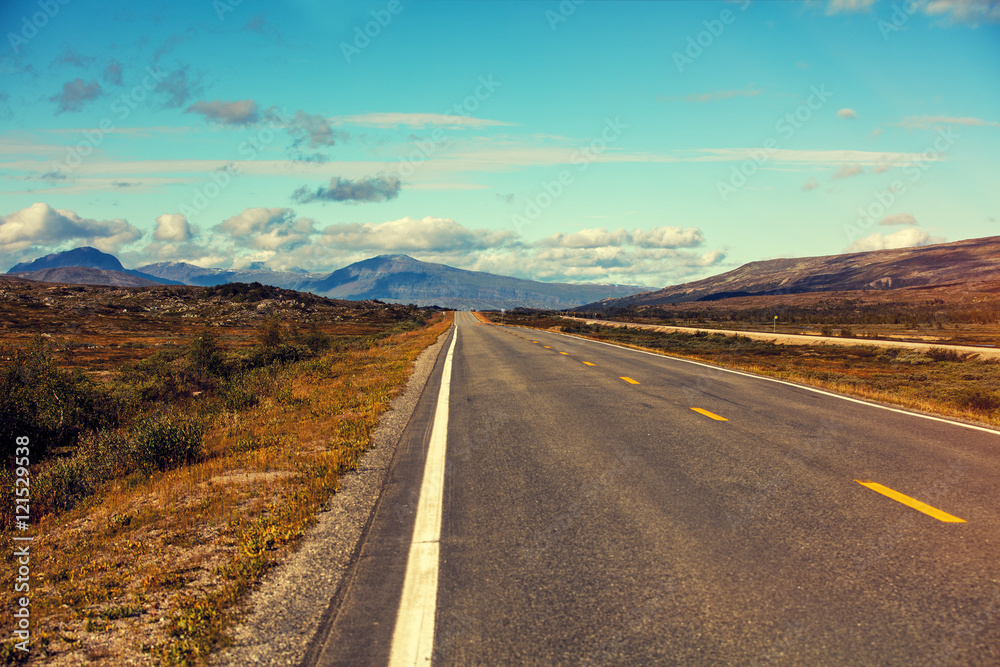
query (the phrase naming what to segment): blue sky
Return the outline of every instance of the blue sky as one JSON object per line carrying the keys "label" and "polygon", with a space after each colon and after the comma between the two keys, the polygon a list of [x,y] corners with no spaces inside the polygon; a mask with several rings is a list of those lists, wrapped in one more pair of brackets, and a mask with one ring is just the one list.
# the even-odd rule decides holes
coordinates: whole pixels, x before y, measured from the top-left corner
{"label": "blue sky", "polygon": [[118,255],[128,267],[167,260],[230,268],[260,261],[273,268],[328,271],[377,254],[398,253],[466,268],[544,280],[665,285],[705,277],[754,260],[918,245],[1000,234],[1000,4],[995,0],[877,0],[688,2],[380,0],[351,2],[228,0],[135,3],[76,0],[13,0],[0,8],[0,269],[54,251],[88,244]]}

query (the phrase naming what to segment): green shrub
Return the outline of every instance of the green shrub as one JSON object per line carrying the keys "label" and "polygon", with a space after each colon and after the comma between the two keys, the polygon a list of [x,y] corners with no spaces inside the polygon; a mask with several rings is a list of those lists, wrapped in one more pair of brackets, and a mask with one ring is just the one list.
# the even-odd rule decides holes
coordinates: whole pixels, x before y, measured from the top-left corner
{"label": "green shrub", "polygon": [[147,471],[155,469],[162,471],[184,465],[189,465],[200,460],[203,454],[202,445],[203,428],[201,424],[191,419],[178,418],[171,415],[165,415],[153,420],[140,422],[132,433],[135,469]]}
{"label": "green shrub", "polygon": [[0,373],[0,451],[5,458],[13,457],[14,437],[30,437],[33,461],[41,460],[50,449],[73,445],[81,432],[100,423],[100,415],[95,412],[93,403],[95,394],[95,387],[80,374],[61,370],[55,366],[49,345],[39,336],[24,350],[0,350],[0,357],[5,358]]}
{"label": "green shrub", "polygon": [[258,401],[257,396],[248,389],[247,379],[247,375],[243,374],[238,374],[222,382],[219,388],[219,394],[225,408],[233,411],[244,410],[254,406]]}
{"label": "green shrub", "polygon": [[218,375],[221,371],[225,360],[218,346],[216,333],[207,327],[199,336],[194,339],[188,349],[188,360],[191,368],[197,371],[211,375]]}
{"label": "green shrub", "polygon": [[956,396],[956,402],[962,407],[979,412],[992,412],[1000,408],[1000,397],[996,393],[985,390],[979,387],[968,387],[958,392]]}
{"label": "green shrub", "polygon": [[969,354],[958,352],[952,349],[934,347],[926,351],[925,355],[930,359],[937,362],[963,362],[977,355],[974,353]]}

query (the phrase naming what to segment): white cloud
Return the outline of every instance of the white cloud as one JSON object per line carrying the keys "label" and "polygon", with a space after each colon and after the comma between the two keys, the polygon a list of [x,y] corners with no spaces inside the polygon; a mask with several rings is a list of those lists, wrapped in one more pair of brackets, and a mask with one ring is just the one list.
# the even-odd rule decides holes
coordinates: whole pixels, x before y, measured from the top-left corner
{"label": "white cloud", "polygon": [[495,249],[518,241],[512,232],[480,229],[470,229],[449,218],[426,217],[421,219],[406,218],[380,223],[332,224],[321,231],[320,241],[325,245],[354,250],[368,250],[374,252],[444,251],[463,251]]}
{"label": "white cloud", "polygon": [[845,252],[861,252],[922,246],[945,242],[943,237],[933,237],[926,231],[914,228],[908,228],[889,234],[875,233],[867,237],[855,240]]}
{"label": "white cloud", "polygon": [[896,125],[909,129],[922,129],[935,128],[946,125],[956,125],[989,127],[1000,127],[1000,122],[994,121],[989,121],[972,117],[930,116],[907,116]]}
{"label": "white cloud", "polygon": [[586,229],[571,233],[556,233],[533,244],[538,247],[580,249],[619,248],[625,246],[635,246],[641,248],[651,248],[668,249],[697,247],[703,243],[704,239],[700,230],[696,228],[683,229],[679,227],[662,226],[649,229],[637,229],[631,232],[622,228],[612,231],[602,228]]}
{"label": "white cloud", "polygon": [[154,239],[159,241],[182,242],[190,240],[193,236],[189,223],[185,216],[178,214],[165,214],[156,218],[156,227],[154,233]]}
{"label": "white cloud", "polygon": [[0,251],[11,253],[21,251],[33,246],[56,246],[69,241],[75,241],[82,245],[89,245],[106,252],[115,252],[122,246],[138,240],[142,235],[141,231],[124,219],[104,220],[83,219],[71,210],[57,210],[44,203],[36,203],[29,207],[0,218]]}
{"label": "white cloud", "polygon": [[315,233],[314,221],[308,218],[298,218],[292,209],[282,208],[249,208],[217,225],[214,229],[228,236],[239,246],[261,250],[275,251],[279,249],[288,250],[307,243],[311,234]]}
{"label": "white cloud", "polygon": [[814,178],[809,178],[803,185],[801,189],[804,191],[810,191],[819,188],[820,186],[819,182]]}
{"label": "white cloud", "polygon": [[464,127],[478,128],[494,126],[513,126],[517,123],[475,118],[467,116],[430,113],[408,113],[375,112],[363,114],[334,117],[329,119],[331,123],[382,128],[401,127],[423,128],[429,126]]}
{"label": "white cloud", "polygon": [[199,113],[209,120],[228,125],[246,125],[255,123],[261,119],[257,104],[252,98],[229,102],[218,100],[210,101],[199,101],[189,107],[185,112],[190,113]]}
{"label": "white cloud", "polygon": [[851,165],[842,165],[834,175],[832,180],[839,180],[859,175],[864,171],[861,165],[857,164],[853,164]]}
{"label": "white cloud", "polygon": [[924,12],[930,16],[939,16],[949,18],[952,22],[966,23],[974,26],[983,23],[1000,23],[1000,3],[995,0],[932,0],[923,7]]}
{"label": "white cloud", "polygon": [[913,215],[908,213],[898,213],[889,215],[883,218],[878,224],[883,226],[902,225],[916,225],[917,221]]}
{"label": "white cloud", "polygon": [[857,119],[857,114],[855,110],[851,108],[843,108],[838,110],[836,114],[839,118],[850,119]]}
{"label": "white cloud", "polygon": [[696,228],[682,229],[678,227],[657,227],[647,230],[637,229],[632,234],[632,241],[636,246],[644,248],[688,248],[700,246],[704,241],[701,230]]}
{"label": "white cloud", "polygon": [[868,12],[877,0],[829,0],[826,12],[829,15],[840,13],[845,13]]}

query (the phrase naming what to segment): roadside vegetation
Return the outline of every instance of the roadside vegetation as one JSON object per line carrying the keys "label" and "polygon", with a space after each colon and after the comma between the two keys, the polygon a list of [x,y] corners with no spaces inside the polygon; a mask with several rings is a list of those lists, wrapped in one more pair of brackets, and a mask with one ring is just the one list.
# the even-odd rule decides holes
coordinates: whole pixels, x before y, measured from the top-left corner
{"label": "roadside vegetation", "polygon": [[[986,345],[995,346],[1000,335],[1000,301],[990,291],[954,293],[942,287],[939,295],[923,294],[923,290],[911,290],[893,300],[884,292],[834,294],[819,293],[788,295],[780,297],[749,297],[659,305],[636,305],[599,312],[595,319],[697,328],[821,335],[851,338],[905,340],[922,342],[933,341],[943,344]],[[579,316],[592,316],[596,314],[580,312]]]}
{"label": "roadside vegetation", "polygon": [[[338,487],[339,474],[355,467],[359,456],[369,447],[379,416],[405,384],[416,356],[447,328],[451,316],[414,307],[369,304],[365,321],[335,315],[306,322],[257,313],[256,305],[276,296],[263,287],[195,292],[195,303],[207,295],[247,303],[254,320],[234,333],[206,322],[182,343],[132,349],[134,359],[114,372],[87,373],[79,368],[72,337],[37,336],[0,347],[0,433],[6,464],[0,472],[4,542],[9,545],[14,531],[13,438],[28,437],[31,442],[31,578],[31,662],[130,664],[203,665],[211,651],[226,642],[226,628],[239,601],[305,532]],[[0,652],[2,664],[19,664],[25,658],[5,636]],[[5,550],[1,582],[11,592],[15,570],[11,548]],[[108,354],[119,354],[118,346],[108,343]],[[7,616],[15,609],[8,595]]]}
{"label": "roadside vegetation", "polygon": [[[547,329],[705,362],[767,376],[798,382],[850,395],[932,413],[1000,427],[1000,361],[980,359],[975,353],[962,353],[946,347],[937,347],[925,352],[860,344],[853,346],[812,345],[778,345],[769,341],[704,332],[692,333],[668,333],[636,328],[593,325],[567,320],[550,313],[512,312],[504,316],[507,324]],[[486,313],[492,321],[499,322],[499,313]]]}

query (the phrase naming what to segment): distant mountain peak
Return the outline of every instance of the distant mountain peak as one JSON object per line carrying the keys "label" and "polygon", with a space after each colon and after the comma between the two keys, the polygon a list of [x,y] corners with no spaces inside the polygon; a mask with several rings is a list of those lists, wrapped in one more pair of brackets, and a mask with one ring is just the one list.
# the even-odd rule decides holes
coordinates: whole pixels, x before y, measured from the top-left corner
{"label": "distant mountain peak", "polygon": [[124,267],[116,257],[92,247],[85,246],[70,250],[51,254],[39,258],[31,262],[22,262],[11,268],[8,273],[28,272],[49,269],[64,268],[74,266],[79,266],[105,270],[124,271]]}

